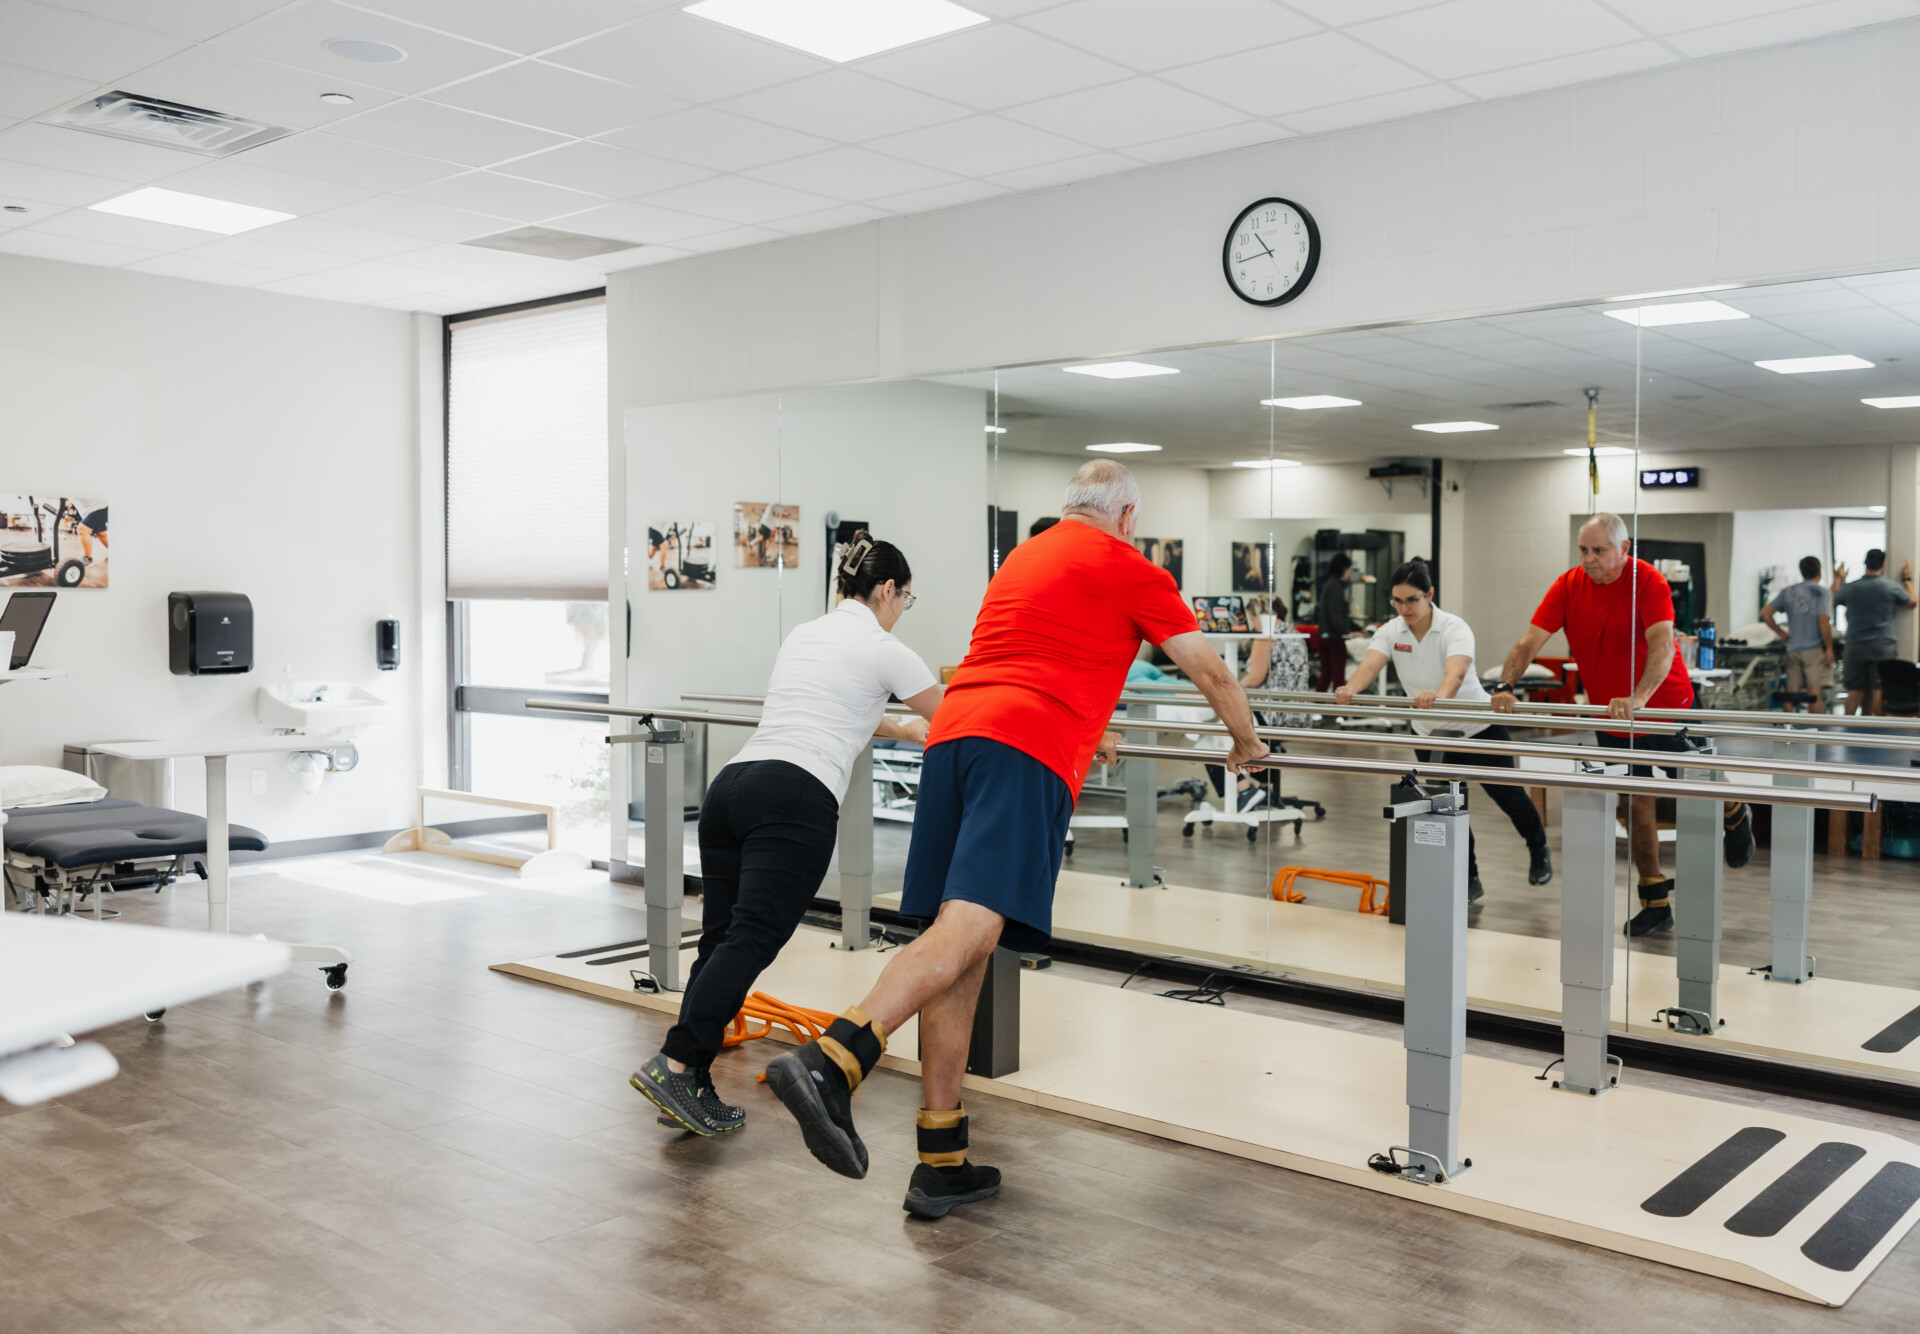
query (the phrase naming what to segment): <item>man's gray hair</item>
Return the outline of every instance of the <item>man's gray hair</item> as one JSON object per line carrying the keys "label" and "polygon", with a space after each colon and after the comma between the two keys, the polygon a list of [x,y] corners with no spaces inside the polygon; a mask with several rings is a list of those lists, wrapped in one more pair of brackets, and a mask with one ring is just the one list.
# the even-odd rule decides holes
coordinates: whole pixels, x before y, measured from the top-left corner
{"label": "man's gray hair", "polygon": [[1137,481],[1128,468],[1112,460],[1100,459],[1087,462],[1076,471],[1066,488],[1063,504],[1063,514],[1082,513],[1095,515],[1116,524],[1127,506],[1139,507],[1141,494]]}
{"label": "man's gray hair", "polygon": [[1591,516],[1582,527],[1597,524],[1602,525],[1610,539],[1615,545],[1625,544],[1629,537],[1629,528],[1625,521],[1615,514],[1608,512],[1598,512]]}

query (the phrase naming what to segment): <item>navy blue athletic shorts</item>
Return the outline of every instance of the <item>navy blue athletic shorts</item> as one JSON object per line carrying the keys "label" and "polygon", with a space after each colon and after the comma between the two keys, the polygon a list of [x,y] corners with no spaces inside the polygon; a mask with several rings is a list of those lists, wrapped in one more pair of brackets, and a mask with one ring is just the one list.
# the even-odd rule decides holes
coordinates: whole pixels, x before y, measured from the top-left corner
{"label": "navy blue athletic shorts", "polygon": [[1050,936],[1052,901],[1073,803],[1067,783],[1040,761],[999,741],[966,736],[929,747],[924,755],[900,912],[930,922],[947,899],[961,899],[990,909],[1006,919],[1000,944],[1024,951],[1044,949]]}

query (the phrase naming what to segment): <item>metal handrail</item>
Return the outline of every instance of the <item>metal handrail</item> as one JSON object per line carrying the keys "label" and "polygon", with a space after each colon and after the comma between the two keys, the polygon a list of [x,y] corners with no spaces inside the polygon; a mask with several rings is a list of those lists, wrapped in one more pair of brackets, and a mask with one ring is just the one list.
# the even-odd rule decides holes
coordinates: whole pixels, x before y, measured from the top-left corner
{"label": "metal handrail", "polygon": [[[1879,809],[1874,794],[1802,788],[1710,783],[1690,784],[1677,780],[1638,779],[1625,774],[1588,774],[1553,771],[1528,771],[1526,786],[1611,792],[1622,794],[1730,800],[1867,812]],[[1486,782],[1489,770],[1474,766],[1418,765],[1277,752],[1243,767],[1359,774],[1401,778],[1411,773],[1437,781]],[[548,712],[749,727],[758,726],[760,719],[692,710],[582,704],[560,700],[528,700],[526,708]],[[1122,745],[1116,752],[1122,758],[1205,763],[1214,752],[1183,748]],[[646,735],[612,736],[614,742],[645,741]]]}

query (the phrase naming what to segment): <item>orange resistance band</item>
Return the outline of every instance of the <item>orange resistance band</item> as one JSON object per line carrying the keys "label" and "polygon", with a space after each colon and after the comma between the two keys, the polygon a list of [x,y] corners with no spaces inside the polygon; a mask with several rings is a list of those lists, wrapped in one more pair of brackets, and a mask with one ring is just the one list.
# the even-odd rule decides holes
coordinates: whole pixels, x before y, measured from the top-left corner
{"label": "orange resistance band", "polygon": [[1387,915],[1389,882],[1367,874],[1287,865],[1276,874],[1272,887],[1272,898],[1285,903],[1301,903],[1306,901],[1305,895],[1292,887],[1297,879],[1312,879],[1356,888],[1362,891],[1357,911],[1364,914]]}

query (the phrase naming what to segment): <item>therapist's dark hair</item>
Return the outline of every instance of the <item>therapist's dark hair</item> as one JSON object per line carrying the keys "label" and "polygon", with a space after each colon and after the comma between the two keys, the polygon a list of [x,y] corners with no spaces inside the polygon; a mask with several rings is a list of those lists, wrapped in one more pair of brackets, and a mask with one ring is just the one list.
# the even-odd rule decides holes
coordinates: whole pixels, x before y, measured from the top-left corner
{"label": "therapist's dark hair", "polygon": [[1337,552],[1330,558],[1327,568],[1327,577],[1337,577],[1344,576],[1351,568],[1353,564],[1351,556],[1345,552]]}
{"label": "therapist's dark hair", "polygon": [[842,596],[867,600],[876,588],[892,580],[898,589],[905,589],[912,580],[911,569],[903,553],[891,543],[873,538],[867,530],[861,529],[842,548],[837,575],[837,587]]}
{"label": "therapist's dark hair", "polygon": [[1811,580],[1818,579],[1821,573],[1821,561],[1816,557],[1808,556],[1802,558],[1799,563],[1799,569],[1804,579]]}
{"label": "therapist's dark hair", "polygon": [[1884,550],[1876,548],[1866,552],[1864,559],[1865,569],[1870,572],[1883,569],[1885,565],[1886,557]]}
{"label": "therapist's dark hair", "polygon": [[1413,557],[1395,569],[1391,578],[1389,587],[1404,585],[1411,586],[1420,592],[1432,596],[1434,585],[1425,558]]}

